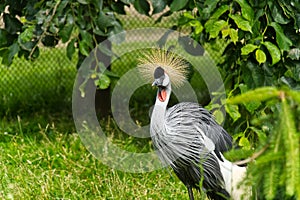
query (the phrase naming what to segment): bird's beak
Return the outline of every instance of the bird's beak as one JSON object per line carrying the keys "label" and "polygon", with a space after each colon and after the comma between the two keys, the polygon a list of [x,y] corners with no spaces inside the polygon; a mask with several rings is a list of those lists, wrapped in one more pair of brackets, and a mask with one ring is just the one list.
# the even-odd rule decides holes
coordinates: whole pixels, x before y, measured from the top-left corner
{"label": "bird's beak", "polygon": [[152,84],[152,86],[157,86],[157,81],[155,80]]}
{"label": "bird's beak", "polygon": [[160,79],[155,79],[153,83],[152,82],[152,86],[158,86],[156,87],[162,86],[162,80]]}

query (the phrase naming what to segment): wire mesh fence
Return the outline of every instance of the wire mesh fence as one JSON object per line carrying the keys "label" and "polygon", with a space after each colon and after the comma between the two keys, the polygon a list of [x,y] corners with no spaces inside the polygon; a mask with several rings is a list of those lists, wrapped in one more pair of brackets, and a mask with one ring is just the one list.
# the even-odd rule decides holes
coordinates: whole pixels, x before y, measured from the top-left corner
{"label": "wire mesh fence", "polygon": [[[75,78],[77,71],[76,67],[78,59],[75,55],[72,60],[69,60],[66,55],[66,51],[65,47],[59,45],[55,48],[41,48],[40,56],[34,61],[29,61],[22,58],[15,58],[12,65],[8,67],[0,64],[0,113],[5,114],[19,112],[29,112],[47,108],[51,110],[71,109],[72,98],[72,91]],[[139,14],[132,9],[128,8],[126,15],[119,16],[125,30],[130,30],[148,27],[157,27],[170,28],[176,25],[179,13],[174,14],[168,17],[165,17],[158,23],[159,15],[150,18]],[[112,70],[117,74],[121,76],[137,65],[136,56],[128,54],[123,56],[114,63],[112,63]],[[131,35],[132,39],[132,45],[137,45],[138,41],[139,35]],[[140,89],[136,91],[136,96],[142,96],[141,94],[143,90]]]}
{"label": "wire mesh fence", "polygon": [[[6,66],[0,65],[0,109],[1,113],[28,111],[50,108],[55,110],[63,108],[71,108],[71,103],[72,89],[76,73],[77,56],[76,56],[70,61],[67,57],[65,47],[58,46],[55,48],[41,48],[40,56],[34,61],[29,61],[23,58],[15,58],[11,66]],[[128,15],[120,16],[119,17],[123,24],[125,30],[154,25],[154,19],[140,15],[132,9],[127,10]],[[118,68],[118,73],[122,74],[125,72],[126,68]],[[128,63],[132,61],[124,61]]]}
{"label": "wire mesh fence", "polygon": [[49,49],[41,48],[40,56],[34,61],[29,61],[23,58],[15,58],[11,66],[0,66],[0,92],[1,96],[0,103],[0,110],[3,113],[12,112],[12,113],[25,111],[28,112],[47,108],[52,109],[60,109],[70,104],[72,91],[73,82],[76,74],[76,64],[77,60],[75,57],[71,62],[67,57],[63,48]]}

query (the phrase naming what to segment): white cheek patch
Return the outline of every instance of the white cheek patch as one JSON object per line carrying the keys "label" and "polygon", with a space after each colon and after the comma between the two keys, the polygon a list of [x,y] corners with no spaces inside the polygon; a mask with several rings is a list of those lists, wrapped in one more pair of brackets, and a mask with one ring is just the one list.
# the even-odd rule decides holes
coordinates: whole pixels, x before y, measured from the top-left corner
{"label": "white cheek patch", "polygon": [[163,86],[167,86],[170,82],[169,76],[165,74],[165,77],[162,84]]}

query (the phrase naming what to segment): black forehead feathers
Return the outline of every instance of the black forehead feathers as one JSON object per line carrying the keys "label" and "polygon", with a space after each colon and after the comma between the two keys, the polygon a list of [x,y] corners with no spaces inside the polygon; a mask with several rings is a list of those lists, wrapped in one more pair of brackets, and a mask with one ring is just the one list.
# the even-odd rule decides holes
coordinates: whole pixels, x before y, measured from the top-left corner
{"label": "black forehead feathers", "polygon": [[162,77],[164,74],[164,69],[161,67],[157,67],[155,70],[154,74],[154,78],[156,79]]}

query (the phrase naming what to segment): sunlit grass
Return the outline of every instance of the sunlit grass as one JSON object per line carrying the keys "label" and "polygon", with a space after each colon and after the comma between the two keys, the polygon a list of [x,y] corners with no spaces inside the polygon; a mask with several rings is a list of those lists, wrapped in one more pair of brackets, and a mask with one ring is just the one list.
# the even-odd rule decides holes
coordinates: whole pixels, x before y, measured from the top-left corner
{"label": "sunlit grass", "polygon": [[[188,195],[185,187],[170,169],[155,171],[147,173],[127,173],[110,168],[94,157],[85,147],[75,129],[73,120],[71,116],[71,96],[74,78],[76,73],[76,58],[70,62],[66,57],[64,49],[53,49],[49,50],[42,50],[39,58],[32,63],[22,58],[16,58],[10,67],[0,66],[0,112],[1,116],[0,127],[0,199],[111,199],[187,199]],[[105,129],[107,134],[115,144],[124,149],[133,152],[146,152],[152,150],[151,140],[134,138],[121,131],[113,121],[105,120],[100,123]],[[130,99],[130,108],[131,116],[138,125],[145,125],[149,123],[149,109],[153,105],[156,91],[150,86],[145,86],[136,91]],[[112,64],[112,72],[122,75],[136,66],[136,56],[134,52],[124,56]],[[170,22],[170,27],[176,23],[174,19],[165,19],[159,24],[155,24],[153,19],[147,17],[148,25],[144,19],[130,20],[124,16],[123,20],[125,29],[130,29],[153,26],[160,27],[165,27],[166,20]],[[199,84],[199,75],[193,85],[200,90],[203,86],[203,82]],[[48,110],[60,111],[63,113],[51,112]],[[141,42],[134,42],[130,45],[136,45]],[[117,80],[113,80],[113,87]],[[196,195],[199,200],[201,195]]]}
{"label": "sunlit grass", "polygon": [[[72,125],[56,119],[50,124],[39,124],[39,120],[23,119],[19,118],[14,120],[2,122],[0,126],[0,177],[1,181],[0,188],[0,198],[3,199],[186,199],[187,195],[185,187],[170,170],[162,170],[146,173],[127,173],[115,170],[102,164],[100,160],[95,159],[86,149],[83,145],[78,134],[73,133],[74,129]],[[119,137],[114,139],[121,144],[126,144],[128,149],[137,150],[141,147],[130,141],[132,138]],[[56,123],[65,123],[66,127],[56,127]]]}

